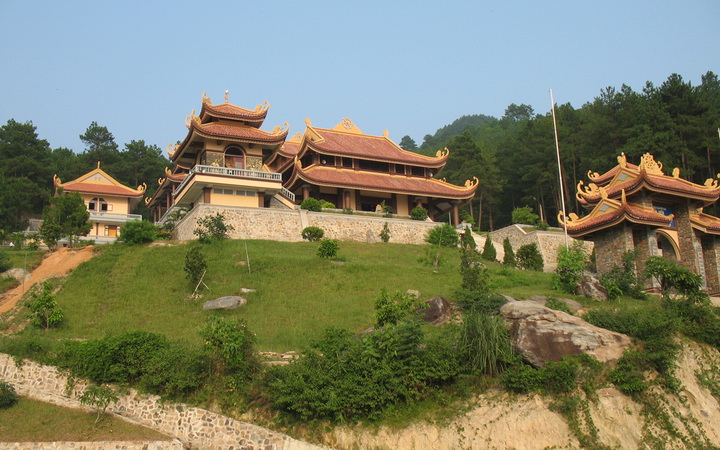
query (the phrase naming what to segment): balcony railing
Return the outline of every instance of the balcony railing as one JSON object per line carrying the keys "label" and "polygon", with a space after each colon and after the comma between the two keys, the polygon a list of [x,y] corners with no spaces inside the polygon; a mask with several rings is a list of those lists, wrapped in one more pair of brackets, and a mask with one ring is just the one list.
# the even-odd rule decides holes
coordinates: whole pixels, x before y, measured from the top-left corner
{"label": "balcony railing", "polygon": [[193,174],[206,174],[227,176],[239,178],[244,178],[274,181],[282,181],[282,176],[280,173],[241,169],[222,167],[203,165],[195,165],[190,171],[188,175],[178,186],[175,190],[176,193],[181,192]]}
{"label": "balcony railing", "polygon": [[90,215],[90,219],[100,220],[104,219],[114,221],[120,221],[124,222],[136,220],[142,220],[142,215],[136,214],[125,214],[106,212],[89,211]]}
{"label": "balcony railing", "polygon": [[281,188],[280,194],[293,202],[295,202],[295,194],[284,187]]}

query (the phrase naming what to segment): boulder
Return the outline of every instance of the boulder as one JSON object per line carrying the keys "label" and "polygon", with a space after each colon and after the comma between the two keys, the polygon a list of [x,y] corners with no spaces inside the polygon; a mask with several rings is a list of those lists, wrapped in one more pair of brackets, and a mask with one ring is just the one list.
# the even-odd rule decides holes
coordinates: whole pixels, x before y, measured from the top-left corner
{"label": "boulder", "polygon": [[449,321],[452,315],[452,309],[450,303],[442,297],[436,297],[425,302],[427,306],[423,308],[419,308],[416,310],[422,317],[424,321],[437,325],[443,324]]}
{"label": "boulder", "polygon": [[597,278],[589,274],[585,274],[578,283],[578,286],[575,293],[577,295],[588,297],[596,301],[606,301],[608,297],[607,294],[607,290],[600,282]]}
{"label": "boulder", "polygon": [[371,230],[367,230],[366,233],[366,243],[376,243],[377,241],[375,235]]}
{"label": "boulder", "polygon": [[631,343],[631,339],[626,335],[599,328],[579,318],[563,312],[550,309],[534,301],[509,301],[500,308],[500,312],[510,327],[511,339],[516,350],[524,360],[535,367],[543,367],[547,362],[561,361],[564,356],[585,353],[602,362],[612,363],[618,360]]}
{"label": "boulder", "polygon": [[247,301],[244,297],[236,296],[223,296],[225,297],[220,297],[213,300],[210,300],[204,303],[202,309],[205,310],[229,310],[238,308],[245,305]]}
{"label": "boulder", "polygon": [[407,289],[405,293],[405,294],[409,296],[413,296],[416,298],[420,298],[421,293],[420,292],[420,291],[412,289]]}
{"label": "boulder", "polygon": [[[574,315],[578,315],[586,311],[583,306],[583,305],[576,301],[571,299],[563,298],[557,298],[557,300],[566,304],[570,310]],[[527,300],[536,302],[546,307],[547,297],[542,295],[532,295]]]}
{"label": "boulder", "polygon": [[241,288],[240,291],[240,293],[244,294],[256,292],[256,290],[251,288]]}

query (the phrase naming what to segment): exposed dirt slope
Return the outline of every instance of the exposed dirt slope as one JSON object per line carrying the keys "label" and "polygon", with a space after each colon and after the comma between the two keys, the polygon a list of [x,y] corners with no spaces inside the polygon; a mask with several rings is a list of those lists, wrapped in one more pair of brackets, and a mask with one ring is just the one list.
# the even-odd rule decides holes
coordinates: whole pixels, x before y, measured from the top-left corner
{"label": "exposed dirt slope", "polygon": [[64,276],[74,269],[80,264],[89,260],[94,256],[93,247],[88,246],[81,249],[77,249],[61,248],[50,254],[42,262],[31,274],[29,279],[17,287],[7,293],[8,295],[0,296],[0,314],[4,313],[12,309],[28,290],[35,284],[50,278]]}

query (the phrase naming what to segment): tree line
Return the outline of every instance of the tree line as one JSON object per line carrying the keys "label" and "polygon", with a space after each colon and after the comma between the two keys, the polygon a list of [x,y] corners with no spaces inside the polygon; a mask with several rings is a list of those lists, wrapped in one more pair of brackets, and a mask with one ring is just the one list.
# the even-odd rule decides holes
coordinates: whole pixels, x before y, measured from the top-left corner
{"label": "tree line", "polygon": [[[585,213],[575,199],[576,186],[580,180],[587,181],[587,171],[602,173],[617,165],[617,155],[625,152],[630,162],[637,164],[643,154],[650,152],[669,171],[678,166],[682,178],[701,184],[709,177],[715,178],[720,168],[720,80],[712,71],[702,75],[700,85],[694,85],[673,73],[659,87],[648,81],[639,93],[626,85],[604,88],[596,98],[577,109],[567,102],[556,107],[567,212]],[[464,116],[432,135],[426,135],[419,148],[409,136],[402,137],[400,147],[432,156],[439,148],[448,147],[451,151],[446,167],[438,176],[458,185],[476,175],[480,181],[478,192],[465,213],[485,230],[491,230],[511,223],[511,215],[514,208],[529,206],[548,224],[557,225],[557,212],[562,209],[555,147],[552,113],[535,114],[531,106],[510,104],[501,119],[480,115]]]}
{"label": "tree line", "polygon": [[[145,182],[151,191],[169,163],[158,146],[146,144],[144,140],[132,140],[121,149],[108,129],[93,122],[80,137],[86,148],[80,153],[64,147],[52,149],[47,140],[39,138],[36,128],[31,122],[21,123],[11,119],[0,128],[0,232],[7,233],[24,229],[29,218],[38,217],[53,195],[53,175],[57,175],[63,182],[71,181],[95,168],[99,161],[103,170],[120,182],[133,188]],[[145,205],[141,202],[138,212],[146,214]]]}

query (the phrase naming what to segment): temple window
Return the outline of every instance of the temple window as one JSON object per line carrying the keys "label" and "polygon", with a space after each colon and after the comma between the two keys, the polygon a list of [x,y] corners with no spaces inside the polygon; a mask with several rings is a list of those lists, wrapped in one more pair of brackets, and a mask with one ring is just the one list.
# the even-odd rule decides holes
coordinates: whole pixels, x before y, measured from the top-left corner
{"label": "temple window", "polygon": [[350,158],[342,158],[342,163],[343,167],[348,168],[352,168],[353,166],[353,160]]}
{"label": "temple window", "polygon": [[395,173],[398,174],[405,174],[405,166],[400,164],[396,164],[395,167]]}
{"label": "temple window", "polygon": [[334,166],[335,164],[335,158],[332,156],[322,155],[320,158],[320,163],[321,165]]}
{"label": "temple window", "polygon": [[93,198],[88,205],[88,210],[93,211],[109,211],[113,208],[102,198]]}
{"label": "temple window", "polygon": [[389,173],[390,169],[388,163],[366,160],[359,160],[359,165],[360,169]]}
{"label": "temple window", "polygon": [[425,169],[426,168],[413,166],[411,169],[411,172],[413,176],[425,176]]}
{"label": "temple window", "polygon": [[226,148],[224,156],[224,161],[225,167],[230,168],[245,169],[245,154],[242,148],[233,146]]}
{"label": "temple window", "polygon": [[314,156],[312,152],[308,152],[301,160],[302,167],[306,167],[312,165],[314,162]]}

